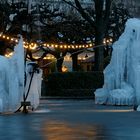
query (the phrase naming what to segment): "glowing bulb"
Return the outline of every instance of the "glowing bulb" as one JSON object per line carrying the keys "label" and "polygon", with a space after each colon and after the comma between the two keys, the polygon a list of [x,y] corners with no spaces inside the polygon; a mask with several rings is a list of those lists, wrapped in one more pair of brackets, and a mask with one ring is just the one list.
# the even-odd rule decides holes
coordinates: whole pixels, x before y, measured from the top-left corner
{"label": "glowing bulb", "polygon": [[72,48],[74,49],[75,48],[72,44]]}
{"label": "glowing bulb", "polygon": [[37,45],[38,44],[32,44],[35,46],[29,45],[29,46],[31,50],[32,50],[36,49]]}
{"label": "glowing bulb", "polygon": [[2,38],[5,38],[7,36],[3,35]]}
{"label": "glowing bulb", "polygon": [[5,54],[5,57],[9,57],[9,55],[7,54]]}
{"label": "glowing bulb", "polygon": [[24,48],[28,48],[28,46],[26,45],[24,45]]}
{"label": "glowing bulb", "polygon": [[92,47],[92,44],[90,42],[89,46]]}
{"label": "glowing bulb", "polygon": [[57,46],[59,45],[55,45],[55,48],[59,47]]}
{"label": "glowing bulb", "polygon": [[15,42],[18,42],[17,38],[16,40],[15,38]]}
{"label": "glowing bulb", "polygon": [[109,40],[107,38],[106,42],[109,43]]}
{"label": "glowing bulb", "polygon": [[46,47],[47,45],[48,44],[44,44],[42,45]]}
{"label": "glowing bulb", "polygon": [[53,43],[51,46],[52,47],[54,47]]}
{"label": "glowing bulb", "polygon": [[108,40],[111,42],[113,42],[113,39],[111,38]]}
{"label": "glowing bulb", "polygon": [[12,52],[8,54],[10,55],[8,56],[12,56],[13,54],[13,52]]}

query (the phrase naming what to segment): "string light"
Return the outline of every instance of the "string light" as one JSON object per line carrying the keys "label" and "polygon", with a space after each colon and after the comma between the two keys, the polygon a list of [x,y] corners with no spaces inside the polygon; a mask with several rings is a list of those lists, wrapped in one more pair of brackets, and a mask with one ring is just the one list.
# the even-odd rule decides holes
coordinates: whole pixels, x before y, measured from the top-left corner
{"label": "string light", "polygon": [[11,38],[8,37],[5,39],[9,40]]}
{"label": "string light", "polygon": [[18,39],[13,40],[17,43],[18,43]]}
{"label": "string light", "polygon": [[103,43],[105,45],[107,45],[112,44],[113,40],[112,38],[104,38]]}
{"label": "string light", "polygon": [[60,48],[63,48],[62,44],[61,46],[60,44]]}
{"label": "string light", "polygon": [[2,38],[6,38],[5,34],[4,36],[3,34]]}
{"label": "string light", "polygon": [[27,50],[28,46],[29,45],[24,45],[24,49],[25,47]]}
{"label": "string light", "polygon": [[58,45],[55,45],[55,48],[58,48]]}
{"label": "string light", "polygon": [[11,53],[5,54],[5,57],[10,58],[13,54],[13,52],[9,52]]}
{"label": "string light", "polygon": [[48,44],[44,44],[42,45],[46,47],[47,45]]}
{"label": "string light", "polygon": [[14,41],[13,37],[12,39],[11,37],[11,41]]}
{"label": "string light", "polygon": [[90,42],[89,46],[92,47],[93,46]]}
{"label": "string light", "polygon": [[[58,48],[63,49],[77,49],[84,48],[93,47],[93,44],[89,43],[91,44],[81,45],[65,45],[51,44],[44,43],[43,46],[46,47]],[[7,40],[10,40],[14,42],[18,43],[18,39],[4,35],[1,33],[0,32],[0,37]],[[28,43],[24,41],[23,43],[25,48],[34,49],[35,49],[37,45],[38,44],[34,45],[36,43],[31,42],[33,43],[28,44]]]}
{"label": "string light", "polygon": [[[88,43],[84,45],[84,44],[75,45],[77,44],[73,45],[70,44],[68,45],[64,44],[66,45],[60,44],[51,44],[47,43],[41,44],[33,43],[33,42],[29,44],[28,42],[24,41],[23,44],[24,44],[24,48],[28,48],[32,50],[37,49],[35,48],[39,45],[41,45],[45,47],[59,48],[62,49],[76,49],[89,48],[93,48],[94,44],[92,43]],[[18,43],[18,39],[16,38],[11,37],[3,34],[1,32],[0,34],[0,38],[7,40],[14,41],[12,42]],[[103,43],[104,45],[109,44],[110,44],[114,41],[113,40],[112,38],[107,38],[109,39],[105,38],[103,41]]]}

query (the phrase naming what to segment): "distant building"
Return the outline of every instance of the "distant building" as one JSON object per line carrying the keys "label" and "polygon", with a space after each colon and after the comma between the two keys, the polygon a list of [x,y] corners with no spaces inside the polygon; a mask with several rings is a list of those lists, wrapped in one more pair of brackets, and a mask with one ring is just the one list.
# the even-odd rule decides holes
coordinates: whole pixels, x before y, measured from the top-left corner
{"label": "distant building", "polygon": [[80,64],[82,70],[86,72],[87,71],[93,71],[93,69],[95,61],[95,57],[93,56],[85,58],[85,60],[81,61]]}

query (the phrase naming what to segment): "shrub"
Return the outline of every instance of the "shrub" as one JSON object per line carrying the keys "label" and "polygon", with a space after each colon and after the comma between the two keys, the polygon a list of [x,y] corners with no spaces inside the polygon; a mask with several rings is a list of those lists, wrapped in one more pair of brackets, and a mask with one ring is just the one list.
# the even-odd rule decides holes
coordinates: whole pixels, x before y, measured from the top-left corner
{"label": "shrub", "polygon": [[103,84],[103,74],[100,72],[69,72],[67,73],[53,73],[49,75],[50,76],[44,78],[42,85],[42,95],[45,96],[80,96],[93,96],[92,91],[93,91],[98,88],[102,86]]}

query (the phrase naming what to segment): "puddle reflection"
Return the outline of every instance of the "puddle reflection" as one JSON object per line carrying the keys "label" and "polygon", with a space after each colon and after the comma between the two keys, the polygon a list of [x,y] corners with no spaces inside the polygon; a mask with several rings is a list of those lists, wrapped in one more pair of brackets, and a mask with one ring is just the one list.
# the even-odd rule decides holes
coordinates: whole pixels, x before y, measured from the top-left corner
{"label": "puddle reflection", "polygon": [[43,133],[44,137],[45,135],[45,140],[81,140],[85,139],[92,140],[94,139],[99,140],[104,140],[104,137],[106,133],[105,127],[104,129],[103,126],[97,125],[91,126],[93,125],[81,124],[72,124],[72,123],[70,124],[66,122],[50,121],[51,122],[47,122],[44,124]]}

